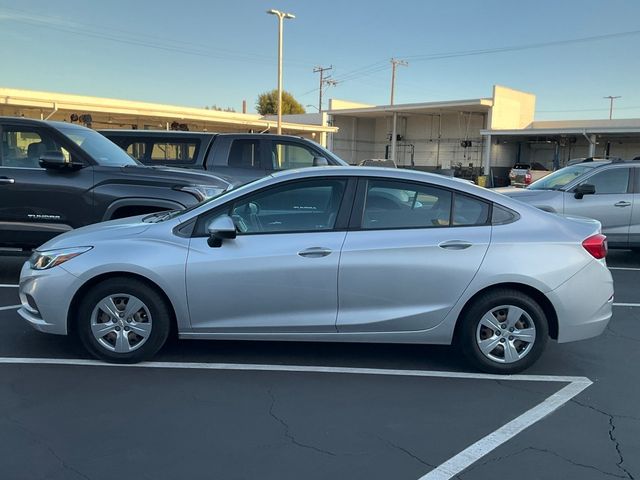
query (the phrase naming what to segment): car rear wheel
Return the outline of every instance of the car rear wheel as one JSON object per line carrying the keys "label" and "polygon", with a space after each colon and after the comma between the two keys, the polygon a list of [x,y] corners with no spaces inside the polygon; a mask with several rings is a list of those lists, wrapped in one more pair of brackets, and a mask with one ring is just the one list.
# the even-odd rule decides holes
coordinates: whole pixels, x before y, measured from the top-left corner
{"label": "car rear wheel", "polygon": [[490,373],[511,374],[519,372],[531,366],[540,356],[545,348],[548,337],[548,323],[544,311],[534,299],[520,291],[503,289],[491,292],[475,301],[467,311],[462,321],[459,337],[459,344],[465,356],[480,370]]}
{"label": "car rear wheel", "polygon": [[164,299],[154,290],[141,281],[128,278],[113,278],[97,284],[86,294],[78,309],[77,330],[82,343],[91,354],[99,359],[114,363],[134,363],[149,359],[165,344],[169,333],[171,320],[170,312]]}

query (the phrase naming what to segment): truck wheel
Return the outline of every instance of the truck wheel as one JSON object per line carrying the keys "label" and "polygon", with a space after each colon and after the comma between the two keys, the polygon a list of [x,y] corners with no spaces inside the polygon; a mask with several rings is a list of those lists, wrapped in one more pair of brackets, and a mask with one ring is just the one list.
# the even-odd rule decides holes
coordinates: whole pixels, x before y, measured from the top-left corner
{"label": "truck wheel", "polygon": [[487,373],[512,374],[519,372],[531,366],[541,355],[548,339],[548,323],[545,313],[535,300],[518,290],[503,289],[490,292],[475,301],[470,307],[462,319],[458,339],[459,346],[466,357],[475,367]]}
{"label": "truck wheel", "polygon": [[79,305],[76,325],[78,334],[85,348],[96,358],[113,363],[135,363],[150,359],[166,342],[170,330],[171,314],[164,299],[153,289],[139,280],[128,278],[112,278],[98,284],[89,290]]}

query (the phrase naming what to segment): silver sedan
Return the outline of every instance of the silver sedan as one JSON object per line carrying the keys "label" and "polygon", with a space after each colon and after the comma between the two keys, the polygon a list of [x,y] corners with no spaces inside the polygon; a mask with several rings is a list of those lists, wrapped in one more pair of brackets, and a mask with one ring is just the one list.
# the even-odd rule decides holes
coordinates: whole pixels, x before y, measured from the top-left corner
{"label": "silver sedan", "polygon": [[605,263],[606,241],[597,222],[564,218],[455,179],[412,171],[361,167],[327,167],[284,172],[255,181],[189,209],[100,223],[63,234],[40,247],[22,269],[20,282],[21,314],[37,331],[64,335],[75,331],[87,349],[96,357],[112,362],[135,362],[151,358],[163,345],[172,329],[184,339],[223,339],[454,344],[482,371],[513,374],[530,366],[539,358],[549,338],[561,343],[600,335],[610,320],[613,297],[613,282]]}

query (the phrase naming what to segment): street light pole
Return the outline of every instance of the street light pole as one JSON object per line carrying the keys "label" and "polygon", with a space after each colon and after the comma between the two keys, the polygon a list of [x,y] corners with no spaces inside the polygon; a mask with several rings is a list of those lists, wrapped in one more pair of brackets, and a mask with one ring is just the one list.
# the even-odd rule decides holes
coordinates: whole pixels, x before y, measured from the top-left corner
{"label": "street light pole", "polygon": [[278,85],[277,89],[278,91],[277,114],[277,133],[282,134],[282,94],[283,90],[282,83],[282,67],[283,45],[283,23],[284,19],[293,19],[296,17],[292,14],[283,12],[273,9],[267,11],[268,14],[276,15],[278,18]]}
{"label": "street light pole", "polygon": [[610,100],[610,104],[609,119],[610,121],[612,119],[613,105],[614,100],[622,97],[620,96],[605,96],[604,99],[608,99]]}

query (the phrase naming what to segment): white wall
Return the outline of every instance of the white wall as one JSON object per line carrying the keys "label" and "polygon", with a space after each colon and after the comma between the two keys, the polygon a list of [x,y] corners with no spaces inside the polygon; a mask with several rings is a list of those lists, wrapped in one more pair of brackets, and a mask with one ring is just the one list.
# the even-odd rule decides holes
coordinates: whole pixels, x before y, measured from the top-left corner
{"label": "white wall", "polygon": [[[410,165],[410,144],[414,149],[414,162],[416,166],[451,168],[457,164],[480,166],[482,153],[482,139],[479,132],[485,125],[485,114],[475,113],[470,115],[454,112],[441,114],[442,126],[438,115],[398,115],[397,132],[403,138],[397,142],[396,160],[399,165]],[[333,151],[343,159],[353,164],[369,158],[384,158],[386,146],[391,144],[389,139],[392,129],[392,116],[372,118],[363,117],[359,118],[334,114],[333,125],[339,127],[339,132],[333,135]],[[459,143],[466,139],[472,141],[472,147],[464,148]],[[441,135],[439,140],[439,132],[441,127]]]}

